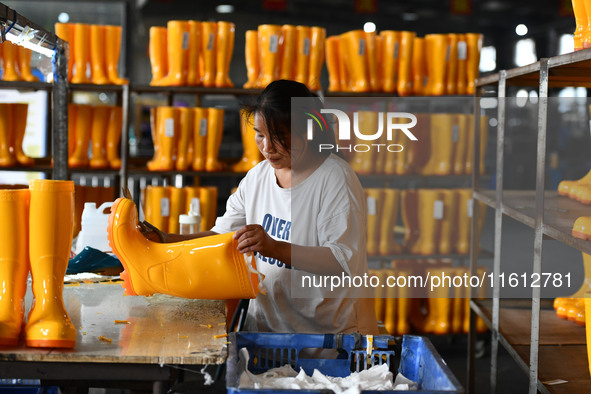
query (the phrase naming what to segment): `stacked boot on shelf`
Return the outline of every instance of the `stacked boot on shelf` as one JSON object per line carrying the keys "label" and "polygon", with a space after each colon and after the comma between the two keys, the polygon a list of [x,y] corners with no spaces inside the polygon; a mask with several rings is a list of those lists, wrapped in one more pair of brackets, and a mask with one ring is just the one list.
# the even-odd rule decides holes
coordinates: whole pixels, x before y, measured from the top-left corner
{"label": "stacked boot on shelf", "polygon": [[417,37],[413,31],[385,31],[368,33],[361,30],[355,30],[326,38],[326,56],[329,75],[329,92],[353,92],[358,93],[375,92],[394,93],[400,96],[421,95],[430,96],[453,95],[472,95],[475,91],[475,80],[478,75],[483,36],[475,33],[459,34],[428,34],[423,38]]}
{"label": "stacked boot on shelf", "polygon": [[576,26],[573,39],[574,41],[574,50],[577,51],[591,47],[591,24],[589,19],[591,16],[591,4],[585,0],[572,0],[572,4]]}
{"label": "stacked boot on shelf", "polygon": [[229,77],[229,69],[233,53],[234,43],[235,27],[233,23],[220,21],[216,22],[175,20],[167,22],[167,27],[154,26],[150,28],[149,54],[152,72],[151,86],[198,86],[224,88],[232,88],[233,84]]}
{"label": "stacked boot on shelf", "polygon": [[25,134],[27,122],[28,104],[22,103],[0,103],[0,167],[25,166],[30,166],[35,164],[34,159],[26,155],[23,151],[23,141]]}
{"label": "stacked boot on shelf", "polygon": [[39,82],[38,78],[32,74],[31,65],[31,59],[32,51],[19,45],[14,44],[9,41],[5,41],[0,44],[0,57],[2,60],[3,65],[2,72],[2,81],[16,81]]}
{"label": "stacked boot on shelf", "polygon": [[93,25],[78,23],[55,23],[55,35],[69,43],[68,70],[68,81],[75,84],[119,85],[128,84],[128,80],[120,77],[118,68],[121,48],[122,32],[121,26],[105,25]]}
{"label": "stacked boot on shelf", "polygon": [[[122,128],[122,107],[114,106],[97,106],[74,104],[68,104],[68,146],[69,154],[68,164],[70,168],[121,169],[121,164],[119,150]],[[88,156],[89,143],[91,143],[91,157]]]}
{"label": "stacked boot on shelf", "polygon": [[320,74],[324,63],[326,31],[323,27],[317,27],[285,25],[260,25],[257,30],[250,30],[245,33],[245,58],[248,81],[243,85],[244,89],[263,88],[275,80],[282,79],[294,80],[305,84],[311,91],[318,91],[322,89],[320,85]]}
{"label": "stacked boot on shelf", "polygon": [[553,305],[554,308],[558,317],[562,319],[566,319],[582,326],[586,326],[586,322],[585,318],[587,314],[586,305],[589,301],[586,301],[586,298],[591,297],[591,255],[582,252],[584,271],[584,277],[582,286],[578,290],[578,291],[569,297],[560,297],[555,299]]}

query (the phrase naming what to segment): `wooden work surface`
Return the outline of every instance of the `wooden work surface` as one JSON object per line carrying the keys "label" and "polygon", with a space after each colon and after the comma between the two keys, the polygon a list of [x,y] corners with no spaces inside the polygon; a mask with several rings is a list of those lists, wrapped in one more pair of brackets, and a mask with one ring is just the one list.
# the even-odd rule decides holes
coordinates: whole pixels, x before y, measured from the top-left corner
{"label": "wooden work surface", "polygon": [[[227,337],[213,338],[225,333],[225,301],[197,300],[190,300],[161,295],[149,297],[137,296],[124,296],[120,283],[107,282],[103,283],[65,285],[64,290],[64,301],[69,315],[77,331],[76,348],[69,350],[27,348],[24,344],[10,348],[0,348],[0,361],[72,362],[156,364],[223,364],[227,356]],[[30,307],[32,296],[27,293],[26,308]],[[108,340],[100,339],[101,335]]]}

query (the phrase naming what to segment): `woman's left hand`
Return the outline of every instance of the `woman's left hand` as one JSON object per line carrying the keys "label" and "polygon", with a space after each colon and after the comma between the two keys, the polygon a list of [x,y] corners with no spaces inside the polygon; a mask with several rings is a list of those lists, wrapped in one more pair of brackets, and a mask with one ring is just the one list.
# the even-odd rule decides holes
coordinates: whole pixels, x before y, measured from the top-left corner
{"label": "woman's left hand", "polygon": [[234,238],[238,243],[238,250],[240,253],[257,252],[264,256],[269,257],[272,253],[275,240],[269,236],[262,226],[257,224],[250,224],[241,228],[234,234]]}

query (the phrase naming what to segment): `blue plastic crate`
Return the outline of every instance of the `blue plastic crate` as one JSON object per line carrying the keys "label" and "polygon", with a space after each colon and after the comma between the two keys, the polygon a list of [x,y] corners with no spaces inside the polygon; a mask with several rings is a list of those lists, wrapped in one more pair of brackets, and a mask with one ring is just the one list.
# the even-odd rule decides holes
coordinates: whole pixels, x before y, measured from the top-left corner
{"label": "blue plastic crate", "polygon": [[[226,386],[229,393],[268,393],[275,392],[320,393],[321,391],[298,390],[238,389],[239,376],[238,365],[238,353],[241,348],[247,348],[250,356],[248,369],[256,375],[272,368],[279,367],[287,363],[292,365],[297,372],[301,366],[309,376],[316,369],[329,376],[342,377],[347,376],[353,371],[359,371],[377,364],[388,363],[391,370],[395,371],[393,363],[394,350],[388,350],[388,342],[393,337],[383,336],[374,336],[371,360],[367,360],[366,351],[367,337],[358,335],[336,335],[260,333],[237,332],[229,334],[230,342],[227,363]],[[427,338],[415,336],[403,336],[400,369],[404,376],[418,383],[419,389],[418,393],[464,393],[463,389]],[[299,356],[301,350],[306,348],[340,349],[339,357],[331,359],[305,358]],[[364,391],[364,393],[384,393],[384,391]]]}

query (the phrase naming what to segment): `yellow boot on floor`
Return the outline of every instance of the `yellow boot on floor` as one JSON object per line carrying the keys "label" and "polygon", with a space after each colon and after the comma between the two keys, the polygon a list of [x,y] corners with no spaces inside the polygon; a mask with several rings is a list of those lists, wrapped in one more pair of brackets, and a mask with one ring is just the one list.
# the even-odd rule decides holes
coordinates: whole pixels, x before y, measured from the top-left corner
{"label": "yellow boot on floor", "polygon": [[254,257],[252,253],[243,255],[238,252],[236,242],[233,238],[234,233],[223,234],[176,243],[162,244],[149,241],[143,236],[138,227],[137,211],[134,202],[128,199],[119,198],[115,202],[109,217],[108,236],[111,247],[122,263],[125,269],[121,276],[124,281],[125,293],[131,295],[149,295],[160,293],[186,298],[209,299],[255,298],[258,292],[258,276],[251,271],[254,267]]}
{"label": "yellow boot on floor", "polygon": [[76,342],[76,329],[71,322],[63,302],[63,283],[71,249],[74,214],[74,181],[38,180],[33,180],[30,185],[29,236],[29,249],[32,284],[34,298],[25,329],[26,345],[32,347],[73,348]]}

